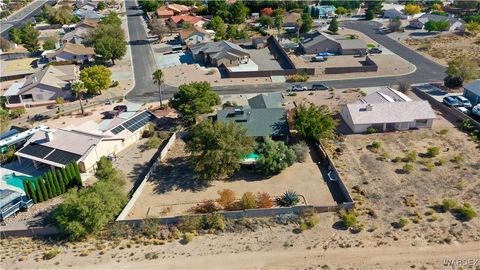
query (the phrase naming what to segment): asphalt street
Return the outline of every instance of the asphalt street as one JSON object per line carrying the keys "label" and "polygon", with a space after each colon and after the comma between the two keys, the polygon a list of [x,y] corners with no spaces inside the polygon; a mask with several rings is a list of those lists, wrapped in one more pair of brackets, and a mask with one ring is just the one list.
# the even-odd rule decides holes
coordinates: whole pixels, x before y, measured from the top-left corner
{"label": "asphalt street", "polygon": [[33,17],[39,15],[43,6],[48,3],[52,6],[57,0],[38,0],[31,3],[22,9],[13,14],[7,21],[0,23],[1,36],[7,39],[9,29],[13,27],[17,27],[18,28],[22,26],[26,23],[32,21]]}
{"label": "asphalt street", "polygon": [[[374,40],[382,46],[397,54],[417,67],[416,71],[408,75],[371,78],[365,78],[342,80],[329,80],[325,83],[337,89],[348,88],[381,86],[385,86],[398,83],[400,81],[404,81],[411,84],[418,83],[433,82],[442,80],[445,75],[445,68],[414,51],[406,47],[384,34],[376,32],[381,25],[379,22],[363,21],[344,21],[341,26],[362,32]],[[126,1],[127,5],[128,23],[131,43],[135,82],[135,86],[126,96],[127,100],[138,102],[146,102],[158,100],[157,88],[153,85],[151,74],[157,65],[155,60],[142,23],[142,12],[135,2]],[[289,88],[293,84],[289,83],[281,83],[277,84],[261,84],[257,85],[219,86],[213,88],[218,94],[223,95],[255,93],[268,92],[283,91]],[[172,97],[174,93],[178,91],[178,88],[170,86],[165,86],[163,92],[164,98],[168,98]],[[313,82],[309,82],[302,85],[310,86]]]}

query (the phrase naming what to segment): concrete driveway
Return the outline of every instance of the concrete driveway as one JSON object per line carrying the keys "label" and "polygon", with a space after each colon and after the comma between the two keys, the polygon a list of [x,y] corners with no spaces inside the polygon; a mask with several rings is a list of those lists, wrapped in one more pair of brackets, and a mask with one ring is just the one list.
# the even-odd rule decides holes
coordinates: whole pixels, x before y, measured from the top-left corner
{"label": "concrete driveway", "polygon": [[183,64],[193,64],[195,63],[193,57],[190,53],[184,52],[180,52],[182,53],[176,53],[172,54],[162,55],[157,59],[157,63],[160,69],[161,68],[166,68],[175,66]]}

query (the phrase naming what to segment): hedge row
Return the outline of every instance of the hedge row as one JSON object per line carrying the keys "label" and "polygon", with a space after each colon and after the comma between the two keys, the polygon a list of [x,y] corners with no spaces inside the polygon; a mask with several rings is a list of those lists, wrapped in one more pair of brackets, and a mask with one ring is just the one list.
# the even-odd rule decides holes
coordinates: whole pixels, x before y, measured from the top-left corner
{"label": "hedge row", "polygon": [[28,198],[33,200],[34,203],[42,202],[60,195],[74,187],[82,187],[82,182],[80,174],[80,168],[76,162],[69,163],[64,168],[48,171],[43,175],[31,181],[29,180],[23,180],[24,189]]}

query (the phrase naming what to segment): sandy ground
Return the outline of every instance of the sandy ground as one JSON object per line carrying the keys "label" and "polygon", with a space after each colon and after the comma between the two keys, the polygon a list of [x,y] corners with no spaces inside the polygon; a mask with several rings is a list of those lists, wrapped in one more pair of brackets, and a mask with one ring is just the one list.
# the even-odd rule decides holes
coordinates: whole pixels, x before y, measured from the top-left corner
{"label": "sandy ground", "polygon": [[242,170],[230,179],[223,181],[213,181],[208,186],[196,180],[188,162],[186,158],[188,157],[183,148],[185,143],[181,140],[177,140],[169,152],[165,161],[160,164],[159,168],[147,184],[128,216],[129,219],[135,219],[156,216],[173,216],[188,212],[193,207],[204,200],[218,198],[217,192],[226,189],[232,189],[239,199],[245,192],[267,192],[272,196],[280,196],[287,190],[291,189],[304,196],[309,204],[320,205],[336,205],[316,164],[308,157],[305,163],[297,163],[286,169],[281,174],[268,178],[264,178],[256,173],[252,173]]}
{"label": "sandy ground", "polygon": [[[445,259],[470,259],[475,265],[469,269],[479,269],[480,250],[478,248],[478,242],[442,244],[427,244],[418,237],[414,242],[401,239],[396,241],[389,237],[382,237],[375,233],[363,232],[355,234],[333,228],[332,223],[339,219],[334,213],[320,214],[320,224],[313,228],[300,234],[294,233],[295,224],[283,225],[273,224],[263,225],[254,223],[250,230],[245,229],[237,232],[202,235],[187,244],[182,244],[177,240],[152,244],[151,240],[142,239],[113,242],[92,238],[87,241],[64,244],[54,244],[50,241],[33,241],[24,238],[5,240],[1,242],[3,249],[1,263],[2,269],[86,269],[132,269],[270,269],[425,269],[460,269],[445,266]],[[56,248],[60,253],[51,260],[42,259],[44,252]]]}
{"label": "sandy ground", "polygon": [[417,51],[436,62],[443,65],[447,65],[447,62],[461,55],[465,55],[470,59],[477,62],[480,62],[480,37],[462,36],[450,33],[446,33],[435,37],[422,39],[410,38],[402,41],[403,44]]}
{"label": "sandy ground", "polygon": [[359,89],[343,89],[345,90],[325,91],[316,91],[296,92],[296,96],[289,96],[285,94],[285,100],[291,103],[296,103],[297,105],[310,103],[319,106],[324,105],[328,106],[331,111],[335,112],[340,110],[340,104],[345,104],[353,102],[358,99],[362,97],[361,90]]}
{"label": "sandy ground", "polygon": [[[21,59],[18,59],[0,60],[0,67],[2,75],[4,75],[9,74],[9,75],[26,73],[33,72],[37,70],[33,67],[32,66],[32,62],[36,61],[39,58],[25,58]],[[1,83],[1,87],[2,89],[6,86],[4,86],[4,82]]]}

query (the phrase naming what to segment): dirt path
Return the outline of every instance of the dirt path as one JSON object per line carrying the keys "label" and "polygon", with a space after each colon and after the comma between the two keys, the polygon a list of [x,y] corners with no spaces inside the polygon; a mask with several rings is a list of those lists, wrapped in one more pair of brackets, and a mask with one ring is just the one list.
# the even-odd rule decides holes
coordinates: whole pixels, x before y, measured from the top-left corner
{"label": "dirt path", "polygon": [[[467,259],[472,260],[473,269],[480,269],[480,250],[477,243],[470,243],[465,245],[449,246],[443,245],[423,247],[411,247],[407,246],[395,247],[362,248],[317,250],[292,250],[261,252],[245,252],[233,254],[221,254],[185,257],[177,257],[173,259],[167,259],[151,261],[124,262],[120,267],[126,269],[134,268],[139,269],[226,269],[228,264],[228,269],[285,269],[319,267],[326,265],[330,267],[349,267],[371,269],[405,269],[410,268],[414,265],[419,266],[425,266],[429,269],[452,269],[451,266],[445,265],[447,260]],[[107,262],[90,267],[90,269],[109,269],[118,268],[120,265]]]}

